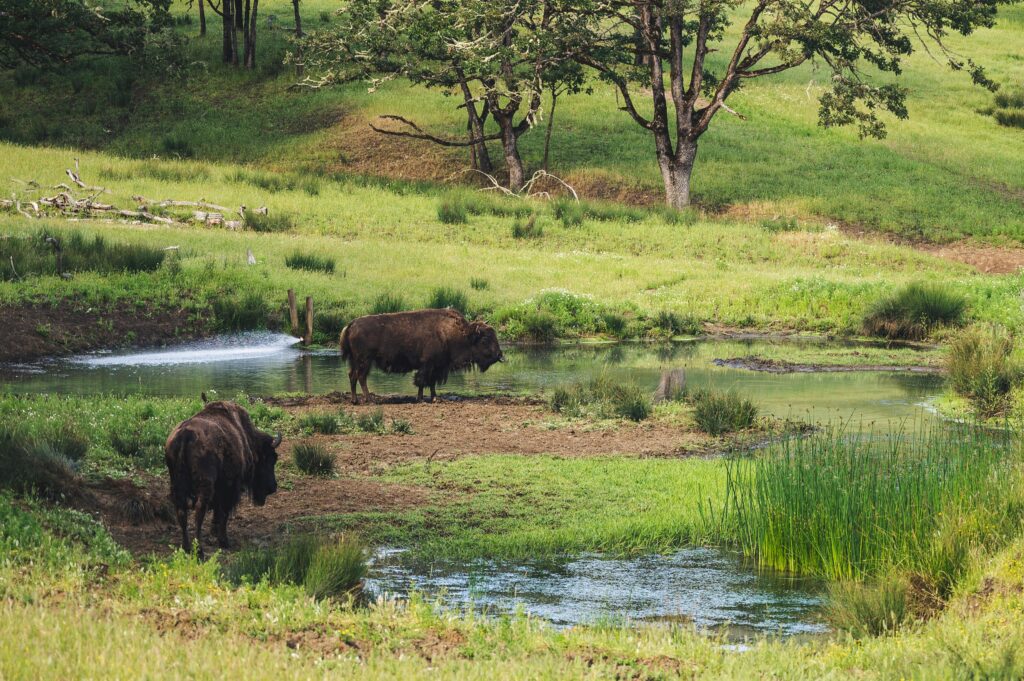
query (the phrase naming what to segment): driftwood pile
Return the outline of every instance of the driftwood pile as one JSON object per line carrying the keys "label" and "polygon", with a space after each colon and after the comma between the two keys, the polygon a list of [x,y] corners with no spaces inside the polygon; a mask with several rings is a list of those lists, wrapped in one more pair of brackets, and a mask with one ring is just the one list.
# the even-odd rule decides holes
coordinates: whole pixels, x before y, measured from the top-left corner
{"label": "driftwood pile", "polygon": [[[186,225],[190,222],[235,230],[243,228],[247,208],[241,205],[235,212],[226,207],[205,201],[155,200],[136,195],[131,198],[138,204],[134,209],[123,208],[96,200],[103,194],[109,192],[106,188],[88,185],[80,178],[76,159],[76,170],[67,169],[66,173],[74,187],[64,182],[50,188],[58,192],[50,196],[44,195],[29,199],[19,197],[14,193],[10,199],[0,199],[0,209],[13,210],[30,219],[55,215],[71,219],[110,217],[140,224]],[[35,182],[17,181],[26,186],[22,193],[43,194],[43,188]],[[165,214],[165,209],[176,209],[193,208],[190,218],[175,214]],[[264,206],[251,211],[266,215],[268,209]],[[90,192],[85,196],[75,196],[84,192]]]}

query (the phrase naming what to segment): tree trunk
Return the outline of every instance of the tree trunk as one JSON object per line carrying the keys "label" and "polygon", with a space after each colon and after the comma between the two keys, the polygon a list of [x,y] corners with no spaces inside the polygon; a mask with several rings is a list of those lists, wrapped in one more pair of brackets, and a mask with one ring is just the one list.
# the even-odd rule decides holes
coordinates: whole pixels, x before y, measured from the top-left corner
{"label": "tree trunk", "polygon": [[[233,13],[235,20],[235,29],[243,29],[243,0],[234,0],[234,8]],[[226,2],[231,2],[231,0],[223,0]]]}
{"label": "tree trunk", "polygon": [[303,33],[301,23],[301,17],[299,7],[299,0],[292,0],[294,10],[295,32],[296,37],[302,37]]}
{"label": "tree trunk", "polygon": [[477,111],[475,102],[467,101],[468,124],[468,132],[471,140],[475,139],[481,141],[471,146],[471,160],[474,168],[489,174],[493,172],[493,165],[490,159],[486,144],[482,139],[485,133],[483,121]]}
{"label": "tree trunk", "polygon": [[659,163],[664,183],[666,199],[666,205],[675,209],[683,209],[690,205],[690,181],[697,150],[697,142],[681,140],[675,154],[662,154],[659,149]]}
{"label": "tree trunk", "polygon": [[198,0],[198,7],[200,27],[200,36],[205,36],[207,31],[205,11],[205,4],[207,0]]}
{"label": "tree trunk", "polygon": [[511,117],[495,117],[501,129],[501,136],[502,146],[508,172],[508,188],[514,192],[518,192],[523,186],[525,182],[525,172],[523,162],[518,151],[518,137]]}
{"label": "tree trunk", "polygon": [[224,0],[222,7],[223,29],[223,41],[222,58],[225,63],[237,63],[235,48],[233,6],[232,0]]}
{"label": "tree trunk", "polygon": [[258,0],[244,0],[243,40],[244,44],[244,52],[243,63],[246,69],[254,69],[256,60],[256,35],[258,4]]}

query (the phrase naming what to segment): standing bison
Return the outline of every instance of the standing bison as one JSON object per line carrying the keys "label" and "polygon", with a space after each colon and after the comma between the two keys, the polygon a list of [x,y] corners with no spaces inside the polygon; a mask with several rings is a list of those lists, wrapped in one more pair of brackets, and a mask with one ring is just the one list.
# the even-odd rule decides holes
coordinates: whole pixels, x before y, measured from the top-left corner
{"label": "standing bison", "polygon": [[188,505],[195,508],[195,530],[199,556],[203,557],[202,540],[202,527],[207,510],[213,508],[214,526],[220,548],[228,548],[227,521],[239,502],[243,491],[248,491],[254,504],[262,507],[267,497],[277,491],[275,467],[281,436],[273,437],[256,429],[248,413],[240,406],[231,402],[217,401],[206,404],[200,412],[178,425],[170,435],[165,445],[165,457],[170,476],[171,495],[182,532],[182,546],[186,551],[191,550],[188,529]]}
{"label": "standing bison", "polygon": [[418,388],[418,399],[422,400],[424,387],[429,387],[431,401],[436,397],[435,385],[445,383],[450,372],[468,369],[476,365],[483,372],[495,363],[505,361],[493,328],[481,321],[467,321],[459,312],[449,309],[424,310],[363,316],[354,320],[342,330],[340,337],[341,358],[349,362],[349,375],[353,402],[357,402],[356,383],[360,383],[365,400],[369,398],[366,380],[372,365],[387,373],[405,373],[415,370],[414,383]]}

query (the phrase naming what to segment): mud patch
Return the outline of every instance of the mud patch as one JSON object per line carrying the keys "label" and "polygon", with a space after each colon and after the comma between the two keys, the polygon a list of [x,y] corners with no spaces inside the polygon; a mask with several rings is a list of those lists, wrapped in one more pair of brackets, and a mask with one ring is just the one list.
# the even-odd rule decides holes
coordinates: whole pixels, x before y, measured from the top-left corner
{"label": "mud patch", "polygon": [[796,373],[858,372],[901,372],[931,374],[941,373],[941,368],[928,366],[884,365],[878,364],[852,365],[805,364],[791,362],[784,360],[748,356],[743,358],[714,359],[712,363],[717,366],[727,368],[740,369],[777,374]]}
{"label": "mud patch", "polygon": [[55,305],[35,304],[0,307],[0,362],[22,362],[45,357],[69,355],[99,348],[110,349],[138,346],[159,346],[207,335],[212,331],[206,321],[195,318],[194,312],[184,309],[155,309],[149,306],[140,307],[129,303],[121,303],[105,308],[92,307],[74,300],[64,300]]}

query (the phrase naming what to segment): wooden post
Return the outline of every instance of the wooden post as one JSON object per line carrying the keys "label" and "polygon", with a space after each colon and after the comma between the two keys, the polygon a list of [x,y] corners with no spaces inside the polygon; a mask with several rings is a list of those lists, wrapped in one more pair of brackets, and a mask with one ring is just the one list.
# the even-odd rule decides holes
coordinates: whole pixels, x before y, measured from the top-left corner
{"label": "wooden post", "polygon": [[292,335],[297,337],[299,332],[296,298],[294,289],[289,289],[287,293],[288,297],[288,300]]}
{"label": "wooden post", "polygon": [[313,329],[313,304],[312,297],[308,296],[306,298],[306,333],[304,339],[304,344],[308,346],[312,343]]}

